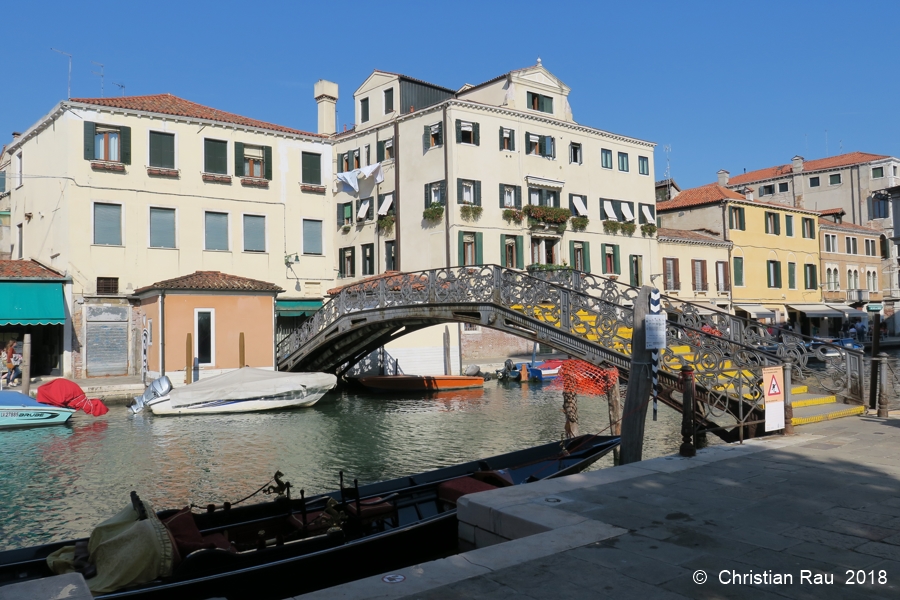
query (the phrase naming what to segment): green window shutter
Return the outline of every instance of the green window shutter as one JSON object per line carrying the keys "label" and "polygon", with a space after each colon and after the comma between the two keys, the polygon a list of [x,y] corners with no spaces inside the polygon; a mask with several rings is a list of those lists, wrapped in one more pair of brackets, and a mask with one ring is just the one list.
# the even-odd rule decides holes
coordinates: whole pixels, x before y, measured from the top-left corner
{"label": "green window shutter", "polygon": [[546,157],[547,155],[546,148],[546,144],[547,136],[539,136],[538,148],[538,152],[541,156]]}
{"label": "green window shutter", "polygon": [[576,214],[576,210],[574,204],[574,194],[569,193],[569,204],[568,206],[570,211],[574,216]]}
{"label": "green window shutter", "polygon": [[501,246],[500,259],[500,263],[502,267],[511,268],[513,266],[506,263],[506,242],[507,236],[502,234],[499,237]]}
{"label": "green window shutter", "polygon": [[606,249],[607,244],[603,243],[601,245],[602,273],[607,274]]}
{"label": "green window shutter", "polygon": [[426,152],[430,147],[430,126],[425,125],[424,128],[423,136],[422,140],[423,144],[423,152]]}
{"label": "green window shutter", "polygon": [[234,177],[241,177],[245,175],[244,166],[244,144],[240,142],[235,142],[234,147]]}
{"label": "green window shutter", "polygon": [[727,210],[728,210],[728,217],[729,229],[733,229],[735,228],[734,219],[734,212],[730,206]]}
{"label": "green window shutter", "polygon": [[444,142],[443,137],[443,122],[439,122],[438,125],[438,129],[437,144],[442,146]]}
{"label": "green window shutter", "polygon": [[443,180],[438,183],[440,183],[440,204],[447,206],[448,202],[447,195],[447,180]]}
{"label": "green window shutter", "polygon": [[530,142],[530,138],[531,134],[530,133],[526,131],[525,133],[525,137],[524,138],[526,143],[525,150],[526,154],[530,152],[530,147],[531,149]]}
{"label": "green window shutter", "polygon": [[520,269],[524,269],[524,261],[523,240],[523,236],[519,235],[515,236],[516,258],[516,268]]}
{"label": "green window shutter", "polygon": [[499,185],[499,207],[502,209],[506,208],[505,203],[505,185],[501,182]]}
{"label": "green window shutter", "polygon": [[350,277],[355,276],[355,268],[356,264],[355,259],[355,247],[353,247],[349,250],[351,250],[351,271],[349,275],[352,276]]}
{"label": "green window shutter", "polygon": [[0,193],[5,193],[6,191],[6,172],[4,171],[0,171]]}
{"label": "green window shutter", "polygon": [[776,213],[774,215],[775,235],[780,235],[780,215]]}
{"label": "green window shutter", "polygon": [[504,150],[504,128],[501,126],[499,129],[499,150]]}
{"label": "green window shutter", "polygon": [[430,188],[431,184],[426,183],[424,186],[424,193],[425,209],[429,208],[430,204]]}
{"label": "green window shutter", "polygon": [[479,123],[473,123],[473,141],[476,146],[480,145],[480,127]]}
{"label": "green window shutter", "polygon": [[457,143],[461,143],[461,134],[462,130],[461,128],[462,124],[460,120],[458,118],[455,122],[455,126],[456,140]]}
{"label": "green window shutter", "polygon": [[95,144],[96,126],[94,122],[84,121],[84,160],[94,160],[95,150]]}
{"label": "green window shutter", "polygon": [[781,266],[781,262],[775,262],[775,276],[776,288],[782,288]]}
{"label": "green window shutter", "polygon": [[590,262],[590,246],[589,242],[585,241],[586,242],[582,242],[583,249],[584,271],[588,273],[592,272],[591,271]]}
{"label": "green window shutter", "polygon": [[788,237],[793,237],[793,216],[789,215],[785,215],[785,232]]}
{"label": "green window shutter", "polygon": [[770,228],[770,223],[769,214],[771,213],[765,213],[765,233],[767,234],[771,233]]}
{"label": "green window shutter", "polygon": [[619,246],[617,245],[613,245],[613,252],[614,274],[621,274]]}
{"label": "green window shutter", "polygon": [[385,154],[384,150],[384,146],[385,142],[380,140],[377,144],[377,162],[381,162],[384,161]]}
{"label": "green window shutter", "polygon": [[343,172],[343,154],[338,154],[337,157],[337,173],[339,173]]}
{"label": "green window shutter", "polygon": [[301,166],[302,170],[301,179],[302,183],[314,185],[321,185],[321,155],[313,153],[302,152],[302,162]]}
{"label": "green window shutter", "polygon": [[478,266],[484,264],[483,257],[483,233],[479,231],[475,233],[475,262]]}
{"label": "green window shutter", "polygon": [[[794,287],[796,287],[796,282],[791,280],[796,278],[791,276],[796,269],[796,265],[790,263],[788,264],[789,284],[789,288],[791,283],[794,283]],[[810,289],[810,287],[809,271],[804,264],[803,274],[804,276],[804,289]]]}
{"label": "green window shutter", "polygon": [[120,139],[121,149],[120,154],[121,162],[126,165],[131,165],[131,128],[123,125],[120,129]]}
{"label": "green window shutter", "polygon": [[818,287],[817,278],[817,269],[816,265],[810,265],[810,271],[811,275],[812,283],[811,289],[815,289]]}
{"label": "green window shutter", "polygon": [[734,284],[738,286],[743,286],[743,257],[734,257]]}
{"label": "green window shutter", "polygon": [[815,223],[816,222],[811,219],[809,219],[810,238],[814,240],[816,236],[815,229]]}
{"label": "green window shutter", "polygon": [[513,151],[515,150],[515,132],[514,130],[510,130],[510,150]]}
{"label": "green window shutter", "polygon": [[464,236],[464,232],[460,230],[458,233],[458,265],[463,266],[465,262]]}
{"label": "green window shutter", "polygon": [[570,256],[569,261],[569,265],[573,267],[575,266],[575,241],[570,239],[569,244]]}
{"label": "green window shutter", "polygon": [[515,205],[516,209],[522,209],[522,190],[521,186],[516,186],[515,197]]}
{"label": "green window shutter", "polygon": [[481,181],[477,179],[474,183],[474,202],[476,206],[481,206]]}
{"label": "green window shutter", "polygon": [[634,260],[634,255],[629,255],[629,285],[636,285],[635,279]]}
{"label": "green window shutter", "polygon": [[273,178],[273,173],[272,158],[273,154],[271,146],[263,146],[264,154],[264,178],[271,181]]}
{"label": "green window shutter", "polygon": [[463,186],[462,182],[463,180],[459,178],[457,178],[457,198],[458,204],[462,204],[463,202]]}
{"label": "green window shutter", "polygon": [[560,208],[560,191],[556,191],[552,193],[553,201],[553,206],[557,208]]}
{"label": "green window shutter", "polygon": [[338,227],[341,227],[343,223],[343,205],[340,203],[336,203],[336,214],[337,218],[336,222]]}

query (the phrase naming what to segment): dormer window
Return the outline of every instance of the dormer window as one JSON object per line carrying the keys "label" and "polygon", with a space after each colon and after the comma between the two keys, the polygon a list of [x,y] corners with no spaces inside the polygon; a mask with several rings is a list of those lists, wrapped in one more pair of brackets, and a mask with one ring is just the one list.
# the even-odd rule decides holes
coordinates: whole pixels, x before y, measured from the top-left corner
{"label": "dormer window", "polygon": [[361,122],[364,123],[369,121],[369,101],[368,97],[360,100],[360,114]]}
{"label": "dormer window", "polygon": [[387,114],[394,111],[394,92],[393,88],[389,88],[384,90],[384,113]]}
{"label": "dormer window", "polygon": [[548,113],[553,113],[553,98],[548,96],[541,95],[533,92],[527,92],[527,99],[528,107],[532,110]]}

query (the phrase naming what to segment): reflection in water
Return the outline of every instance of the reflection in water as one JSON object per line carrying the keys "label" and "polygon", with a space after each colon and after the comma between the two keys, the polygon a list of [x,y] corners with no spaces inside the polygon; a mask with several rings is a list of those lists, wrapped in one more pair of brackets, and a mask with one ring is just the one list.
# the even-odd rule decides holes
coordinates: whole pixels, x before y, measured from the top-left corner
{"label": "reflection in water", "polygon": [[[564,423],[561,392],[536,386],[487,382],[484,390],[463,390],[416,398],[352,392],[329,393],[312,408],[265,413],[160,417],[147,413],[132,416],[126,407],[111,407],[109,414],[97,419],[77,412],[66,426],[5,431],[0,436],[0,464],[4,465],[0,494],[0,550],[88,535],[94,526],[126,505],[132,489],[159,509],[240,499],[264,483],[280,469],[298,492],[303,487],[309,495],[337,488],[339,471],[364,483],[406,475],[561,439]],[[678,452],[680,415],[661,405],[658,423],[648,419],[645,458]],[[579,416],[581,432],[599,432],[608,426],[606,398],[580,397]],[[599,462],[596,469],[612,466],[611,454]]]}

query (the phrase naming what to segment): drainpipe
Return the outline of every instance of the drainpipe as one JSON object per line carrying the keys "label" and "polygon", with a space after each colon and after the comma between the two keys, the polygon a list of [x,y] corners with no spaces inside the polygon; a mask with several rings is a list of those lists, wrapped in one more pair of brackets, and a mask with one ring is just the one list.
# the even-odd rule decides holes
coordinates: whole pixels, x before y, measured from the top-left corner
{"label": "drainpipe", "polygon": [[444,145],[444,176],[446,196],[444,199],[445,203],[445,237],[446,267],[450,269],[451,265],[450,230],[450,226],[449,222],[450,214],[450,191],[451,187],[449,179],[449,169],[448,164],[449,158],[448,154],[449,144],[449,128],[447,118],[447,104],[445,103],[443,109],[443,134],[444,138],[442,141]]}
{"label": "drainpipe", "polygon": [[160,378],[166,374],[165,363],[165,308],[164,304],[165,298],[165,291],[161,289],[160,296],[160,330],[159,334],[160,340]]}
{"label": "drainpipe", "polygon": [[858,165],[855,167],[856,171],[856,177],[857,189],[856,191],[858,200],[860,204],[860,220],[859,224],[862,225],[864,224],[863,213],[863,199],[861,193],[860,170]]}
{"label": "drainpipe", "polygon": [[400,171],[399,158],[400,154],[399,133],[399,123],[395,115],[393,129],[394,136],[393,143],[394,156],[395,184],[393,194],[393,206],[395,210],[395,226],[394,230],[395,234],[394,249],[394,269],[400,271],[401,267],[400,256],[401,258],[400,243],[401,236],[400,217],[400,198],[399,194],[400,188]]}
{"label": "drainpipe", "polygon": [[856,199],[854,194],[853,181],[852,182],[853,170],[851,166],[849,173],[851,180],[850,179],[851,199],[851,218],[853,223],[857,225],[856,216]]}

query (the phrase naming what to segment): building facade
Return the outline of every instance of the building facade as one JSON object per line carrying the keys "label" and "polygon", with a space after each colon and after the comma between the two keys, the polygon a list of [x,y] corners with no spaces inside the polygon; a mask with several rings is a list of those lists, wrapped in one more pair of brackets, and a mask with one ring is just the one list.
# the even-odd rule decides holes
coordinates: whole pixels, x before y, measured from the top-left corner
{"label": "building facade", "polygon": [[706,232],[663,228],[657,231],[660,263],[656,270],[661,276],[655,279],[655,285],[668,296],[701,305],[708,304],[727,312],[731,312],[731,269],[730,265],[732,242]]}

